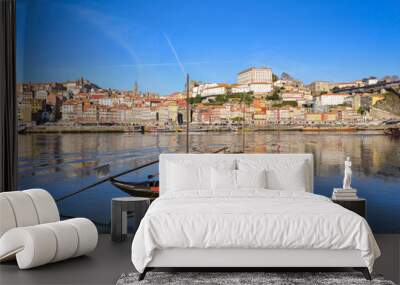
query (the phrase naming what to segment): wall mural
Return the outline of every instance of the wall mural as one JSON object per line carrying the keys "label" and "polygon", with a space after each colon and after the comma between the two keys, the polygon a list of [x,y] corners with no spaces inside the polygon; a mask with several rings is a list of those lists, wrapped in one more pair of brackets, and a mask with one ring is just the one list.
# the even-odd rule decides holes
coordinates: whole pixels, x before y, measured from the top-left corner
{"label": "wall mural", "polygon": [[[158,163],[124,175],[117,175],[157,159],[159,152],[186,152],[186,124],[189,120],[190,152],[214,152],[224,148],[224,152],[273,153],[313,153],[315,166],[315,193],[331,197],[333,188],[343,186],[344,159],[350,156],[352,163],[352,186],[358,190],[358,195],[367,199],[367,219],[375,233],[400,233],[400,130],[400,77],[393,75],[396,65],[389,60],[381,59],[382,67],[376,68],[376,62],[371,60],[371,52],[382,53],[357,44],[358,36],[351,39],[345,51],[338,51],[332,41],[333,35],[326,35],[307,21],[310,17],[322,22],[331,33],[341,35],[340,16],[327,15],[328,20],[316,13],[306,12],[293,1],[282,19],[271,13],[267,17],[259,11],[273,11],[280,8],[278,3],[242,2],[233,5],[227,1],[190,1],[192,5],[179,1],[73,1],[17,0],[17,88],[19,135],[19,189],[40,187],[49,190],[57,200],[62,215],[66,217],[84,216],[93,220],[103,232],[109,231],[111,197],[129,196],[127,189],[121,189],[110,176],[122,182],[136,183],[154,192],[157,188]],[[298,29],[304,29],[303,37],[318,33],[319,40],[310,38],[306,44],[296,32],[288,33],[295,18]],[[388,58],[398,56],[392,48],[381,46]],[[355,36],[368,26],[350,28]],[[357,63],[363,61],[363,66],[346,62],[352,58]],[[253,16],[252,20],[240,16],[244,13]],[[91,188],[84,188],[100,181],[106,181]],[[343,10],[339,3],[331,9]],[[391,38],[391,46],[395,42],[400,40]],[[367,34],[375,42],[374,34]],[[354,15],[356,21],[362,14]]]}

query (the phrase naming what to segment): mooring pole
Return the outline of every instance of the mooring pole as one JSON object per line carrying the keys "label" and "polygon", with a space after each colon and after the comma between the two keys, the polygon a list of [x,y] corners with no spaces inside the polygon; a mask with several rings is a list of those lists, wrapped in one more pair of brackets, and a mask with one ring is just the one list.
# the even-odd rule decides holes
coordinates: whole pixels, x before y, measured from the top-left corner
{"label": "mooring pole", "polygon": [[189,89],[189,74],[187,74],[186,79],[186,100],[187,104],[186,107],[187,107],[186,114],[186,153],[189,153],[189,130],[190,112],[190,106]]}
{"label": "mooring pole", "polygon": [[245,106],[246,108],[245,102],[244,104],[242,103],[243,105],[243,109],[242,107],[243,112],[242,129],[242,152],[245,153],[245,129],[246,111]]}

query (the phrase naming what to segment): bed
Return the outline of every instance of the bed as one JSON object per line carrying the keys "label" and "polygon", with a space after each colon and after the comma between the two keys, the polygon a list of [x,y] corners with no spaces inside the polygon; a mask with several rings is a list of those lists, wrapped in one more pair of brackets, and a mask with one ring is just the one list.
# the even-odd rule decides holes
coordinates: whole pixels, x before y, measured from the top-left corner
{"label": "bed", "polygon": [[361,270],[366,278],[370,280],[374,260],[379,257],[380,252],[368,223],[360,216],[332,202],[327,198],[313,193],[313,158],[311,154],[161,154],[160,159],[160,196],[152,204],[141,222],[132,244],[132,261],[135,267],[141,274],[139,279],[143,279],[147,271],[154,268],[213,267],[236,268],[242,271],[246,268],[295,267],[350,267]]}

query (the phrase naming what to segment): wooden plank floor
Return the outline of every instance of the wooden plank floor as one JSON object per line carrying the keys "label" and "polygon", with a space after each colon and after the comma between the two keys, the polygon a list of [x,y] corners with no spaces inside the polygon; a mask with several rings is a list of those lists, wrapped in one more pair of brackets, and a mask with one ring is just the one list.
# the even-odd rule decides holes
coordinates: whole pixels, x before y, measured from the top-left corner
{"label": "wooden plank floor", "polygon": [[[132,237],[124,242],[118,243],[111,242],[110,235],[100,235],[97,249],[89,255],[28,270],[19,270],[15,262],[4,263],[0,265],[0,285],[19,284],[115,284],[121,274],[125,272],[133,272],[134,268],[131,262],[130,255],[130,249]],[[376,235],[377,241],[381,249],[383,256],[376,261],[375,270],[378,273],[384,274],[385,278],[392,280],[398,284],[400,280],[400,235]]]}

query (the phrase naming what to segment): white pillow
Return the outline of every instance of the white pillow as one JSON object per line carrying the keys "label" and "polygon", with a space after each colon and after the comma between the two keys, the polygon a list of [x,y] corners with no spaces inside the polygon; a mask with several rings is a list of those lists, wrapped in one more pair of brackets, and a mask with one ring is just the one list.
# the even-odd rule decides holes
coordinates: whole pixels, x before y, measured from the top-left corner
{"label": "white pillow", "polygon": [[292,168],[283,172],[277,169],[267,170],[267,180],[268,181],[267,185],[268,189],[276,190],[299,191],[306,192],[306,179],[304,163],[303,164],[299,164]]}
{"label": "white pillow", "polygon": [[238,168],[241,170],[249,170],[253,171],[262,169],[266,169],[267,188],[273,190],[301,191],[305,192],[307,188],[307,184],[306,169],[307,165],[305,161],[287,160],[268,160],[270,161],[259,159],[240,159],[238,162]]}
{"label": "white pillow", "polygon": [[237,181],[237,187],[240,188],[267,188],[267,173],[265,169],[261,170],[238,170],[236,171]]}
{"label": "white pillow", "polygon": [[219,189],[231,191],[236,189],[236,183],[237,185],[236,177],[236,170],[228,169],[222,169],[212,168],[211,173],[211,177],[212,189],[215,190],[219,190]]}
{"label": "white pillow", "polygon": [[194,190],[207,189],[211,189],[211,184],[210,173],[211,167],[200,166],[181,164],[171,162],[166,166],[168,167],[167,171],[168,175],[167,180],[167,187],[171,192],[176,191]]}

